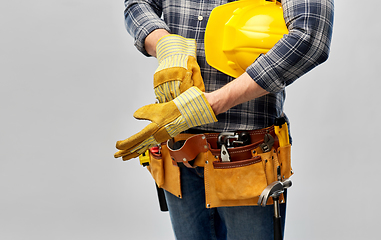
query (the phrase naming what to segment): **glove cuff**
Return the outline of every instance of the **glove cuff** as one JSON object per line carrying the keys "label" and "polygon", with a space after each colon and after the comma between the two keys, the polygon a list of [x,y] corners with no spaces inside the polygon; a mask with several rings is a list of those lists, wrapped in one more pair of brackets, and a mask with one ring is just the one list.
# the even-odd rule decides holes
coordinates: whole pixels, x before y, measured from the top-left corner
{"label": "glove cuff", "polygon": [[164,37],[160,38],[157,44],[156,49],[157,58],[159,62],[159,63],[165,59],[166,58],[175,55],[183,55],[196,57],[196,40],[192,39],[185,38],[179,35],[171,34],[169,35],[165,35]]}
{"label": "glove cuff", "polygon": [[187,124],[189,128],[203,125],[215,122],[217,122],[217,119],[211,107],[205,97],[203,93],[196,87],[192,87],[183,93],[173,100]]}

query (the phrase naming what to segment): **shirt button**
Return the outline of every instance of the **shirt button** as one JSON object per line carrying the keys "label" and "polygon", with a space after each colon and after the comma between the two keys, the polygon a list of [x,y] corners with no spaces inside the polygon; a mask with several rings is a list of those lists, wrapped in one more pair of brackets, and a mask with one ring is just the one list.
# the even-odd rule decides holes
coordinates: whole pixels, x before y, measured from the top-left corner
{"label": "shirt button", "polygon": [[203,16],[198,16],[198,20],[201,21],[203,20]]}

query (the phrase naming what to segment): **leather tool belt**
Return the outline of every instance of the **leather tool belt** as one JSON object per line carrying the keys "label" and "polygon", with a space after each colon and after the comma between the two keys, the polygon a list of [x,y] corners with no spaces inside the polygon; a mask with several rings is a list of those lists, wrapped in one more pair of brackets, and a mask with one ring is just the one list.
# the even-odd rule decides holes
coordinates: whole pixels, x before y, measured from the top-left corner
{"label": "leather tool belt", "polygon": [[[180,198],[182,197],[179,167],[204,167],[205,192],[207,208],[226,206],[242,206],[257,205],[258,198],[267,185],[275,181],[289,178],[293,173],[291,167],[291,145],[284,146],[280,147],[278,139],[274,131],[274,127],[273,126],[263,129],[248,131],[239,131],[232,133],[226,135],[228,140],[226,151],[222,151],[226,146],[220,146],[221,134],[217,133],[189,134],[181,134],[161,144],[161,148],[159,153],[150,152],[150,165],[147,167],[159,187],[164,189]],[[236,141],[237,137],[244,134],[249,137],[248,143],[242,145],[242,141]],[[238,146],[233,145],[237,142],[239,142]],[[228,161],[223,157],[228,156]],[[273,204],[270,200],[268,204]],[[229,142],[231,138],[233,141]]]}

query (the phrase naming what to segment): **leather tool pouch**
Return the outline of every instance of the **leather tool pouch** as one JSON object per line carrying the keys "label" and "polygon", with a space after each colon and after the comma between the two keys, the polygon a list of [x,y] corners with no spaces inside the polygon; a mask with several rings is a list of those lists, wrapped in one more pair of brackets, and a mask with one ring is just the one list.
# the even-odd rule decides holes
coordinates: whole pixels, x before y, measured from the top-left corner
{"label": "leather tool pouch", "polygon": [[[258,141],[249,145],[245,146],[228,149],[231,160],[230,162],[225,162],[221,161],[221,156],[220,149],[211,149],[206,155],[205,173],[206,205],[209,208],[224,206],[240,206],[257,205],[258,198],[264,189],[271,183],[278,180],[278,174],[277,169],[280,165],[280,176],[282,181],[288,178],[292,175],[291,162],[291,145],[279,147],[277,137],[272,133],[273,137],[275,138],[275,142],[270,151],[264,152],[260,146],[264,141]],[[282,194],[279,201],[285,201]],[[267,204],[272,204],[272,199],[270,198]]]}
{"label": "leather tool pouch", "polygon": [[279,161],[281,172],[282,181],[289,178],[293,173],[293,171],[291,165],[291,144],[288,144],[288,145],[281,147],[278,148],[277,153]]}
{"label": "leather tool pouch", "polygon": [[[205,192],[206,200],[206,207],[211,208],[225,206],[240,206],[257,205],[258,197],[267,186],[278,179],[277,172],[277,167],[280,166],[282,180],[289,178],[292,174],[291,165],[291,145],[279,147],[277,140],[269,152],[263,152],[259,146],[264,140],[257,141],[249,145],[228,149],[231,160],[230,162],[221,162],[221,150],[216,148],[216,144],[209,142],[211,135],[204,134],[180,134],[173,142],[163,143],[161,146],[161,154],[156,154],[150,153],[150,164],[148,169],[159,187],[168,191],[180,198],[182,197],[179,166],[193,167],[198,166],[204,167]],[[183,145],[178,149],[173,147],[176,141],[183,141]],[[271,198],[267,204],[272,204]],[[188,150],[193,148],[193,152]],[[275,134],[272,133],[275,139]]]}
{"label": "leather tool pouch", "polygon": [[264,170],[262,162],[261,157],[257,156],[250,159],[232,162],[222,163],[224,162],[213,162],[213,167],[215,183],[215,191],[219,199],[223,200],[246,199],[252,198],[260,195],[263,190],[267,185],[266,174]]}
{"label": "leather tool pouch", "polygon": [[167,147],[165,144],[162,144],[160,154],[150,152],[150,164],[147,168],[151,174],[155,181],[158,187],[166,190],[176,196],[182,199],[180,180],[180,172],[178,167],[173,165],[172,160]]}
{"label": "leather tool pouch", "polygon": [[[167,148],[169,152],[174,165],[177,166],[184,166],[189,168],[193,168],[198,165],[195,162],[198,155],[203,152],[207,152],[209,149],[209,145],[206,138],[205,134],[198,134],[196,135],[186,135],[182,138],[171,139],[167,141]],[[200,165],[203,166],[203,161]]]}

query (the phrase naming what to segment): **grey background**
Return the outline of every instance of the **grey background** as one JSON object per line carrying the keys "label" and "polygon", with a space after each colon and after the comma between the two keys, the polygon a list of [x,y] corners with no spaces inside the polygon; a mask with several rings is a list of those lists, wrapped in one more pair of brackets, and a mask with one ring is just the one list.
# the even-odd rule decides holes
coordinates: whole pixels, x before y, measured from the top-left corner
{"label": "grey background", "polygon": [[[33,1],[9,1],[1,3],[0,14],[1,37],[0,72],[0,239],[9,240],[37,239],[41,240],[80,239],[174,239],[168,215],[159,211],[154,184],[146,169],[140,166],[137,159],[127,162],[113,158],[116,141],[132,135],[148,123],[132,119],[132,114],[139,107],[154,102],[152,87],[152,75],[156,67],[156,59],[143,57],[134,47],[132,39],[124,29],[123,16],[123,1],[79,0],[37,0]],[[330,60],[303,77],[288,88],[285,109],[292,122],[291,126],[294,142],[292,155],[295,174],[292,178],[294,185],[289,191],[286,239],[377,239],[380,212],[378,182],[381,165],[379,153],[380,123],[379,88],[380,48],[379,17],[380,1],[346,1],[336,0],[335,25]]]}

